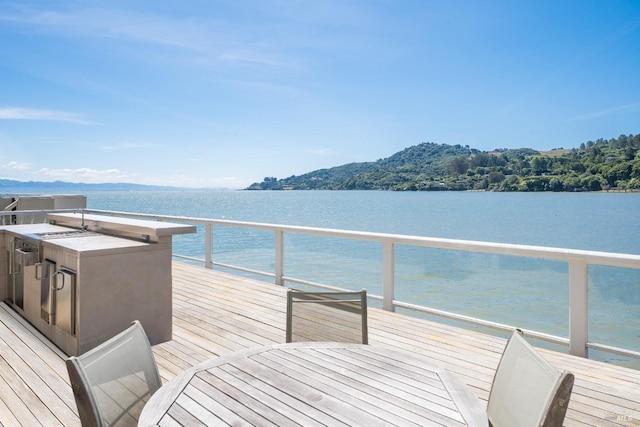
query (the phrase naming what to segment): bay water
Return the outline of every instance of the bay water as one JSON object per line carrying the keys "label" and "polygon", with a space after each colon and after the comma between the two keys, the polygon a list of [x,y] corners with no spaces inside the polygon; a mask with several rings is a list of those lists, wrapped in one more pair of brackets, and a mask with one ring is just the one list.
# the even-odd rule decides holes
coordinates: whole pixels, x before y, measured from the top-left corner
{"label": "bay water", "polygon": [[[87,193],[87,207],[96,209],[316,227],[600,251],[640,255],[640,193],[499,193],[481,192],[263,191],[177,190],[173,191],[110,192]],[[569,329],[568,296],[568,267],[566,262],[507,256],[421,248],[398,245],[396,249],[396,299],[565,337]],[[366,289],[371,293],[382,295],[382,250],[378,243],[287,234],[285,238],[285,276],[351,289]],[[591,341],[640,351],[640,270],[595,266],[589,266],[589,335]],[[214,260],[272,273],[274,263],[274,238],[272,232],[215,227],[214,232]],[[201,231],[196,235],[175,236],[174,253],[204,258],[204,237]],[[640,367],[640,363],[612,355],[591,352],[591,357]]]}

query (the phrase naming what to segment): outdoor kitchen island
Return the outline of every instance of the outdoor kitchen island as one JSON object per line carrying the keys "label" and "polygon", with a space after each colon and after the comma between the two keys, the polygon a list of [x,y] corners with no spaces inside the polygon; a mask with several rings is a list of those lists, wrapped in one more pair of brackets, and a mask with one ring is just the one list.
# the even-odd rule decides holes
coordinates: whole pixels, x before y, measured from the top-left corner
{"label": "outdoor kitchen island", "polygon": [[140,320],[152,345],[172,339],[172,235],[196,232],[196,226],[93,215],[51,213],[47,215],[48,223],[0,226],[0,297],[68,355],[80,355],[128,327],[133,320]]}

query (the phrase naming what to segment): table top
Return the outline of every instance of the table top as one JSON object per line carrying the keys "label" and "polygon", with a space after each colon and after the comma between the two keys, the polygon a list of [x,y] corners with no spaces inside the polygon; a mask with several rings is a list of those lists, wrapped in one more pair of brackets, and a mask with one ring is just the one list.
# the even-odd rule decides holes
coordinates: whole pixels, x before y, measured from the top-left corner
{"label": "table top", "polygon": [[139,420],[139,426],[162,425],[247,425],[306,426],[323,425],[409,425],[487,426],[488,422],[484,406],[469,387],[448,371],[430,365],[427,359],[405,352],[378,346],[334,343],[294,343],[275,345],[251,349],[212,359],[184,372],[160,388],[145,405]]}

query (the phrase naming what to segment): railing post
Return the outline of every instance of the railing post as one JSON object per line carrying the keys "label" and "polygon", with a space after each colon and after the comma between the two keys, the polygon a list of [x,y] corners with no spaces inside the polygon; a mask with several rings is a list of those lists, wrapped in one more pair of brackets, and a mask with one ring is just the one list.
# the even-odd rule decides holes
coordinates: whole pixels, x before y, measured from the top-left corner
{"label": "railing post", "polygon": [[207,222],[205,225],[205,268],[212,269],[213,267],[212,259],[213,245],[213,227],[212,223]]}
{"label": "railing post", "polygon": [[382,242],[383,256],[383,309],[389,311],[395,311],[395,307],[393,303],[395,297],[394,294],[395,293],[394,289],[395,269],[394,243],[387,241]]}
{"label": "railing post", "polygon": [[584,357],[588,356],[587,344],[588,340],[588,264],[583,261],[569,261],[569,305],[570,317],[569,332],[570,346],[569,353],[573,355]]}
{"label": "railing post", "polygon": [[283,230],[275,230],[275,284],[281,286],[285,283],[283,281],[284,263],[284,234]]}

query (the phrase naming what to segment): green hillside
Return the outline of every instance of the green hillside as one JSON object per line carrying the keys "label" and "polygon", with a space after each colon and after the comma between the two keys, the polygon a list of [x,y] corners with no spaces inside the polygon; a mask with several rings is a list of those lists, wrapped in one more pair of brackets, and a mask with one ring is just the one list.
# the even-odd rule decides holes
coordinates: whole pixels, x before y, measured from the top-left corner
{"label": "green hillside", "polygon": [[407,148],[387,158],[373,162],[353,163],[281,179],[267,177],[260,183],[253,183],[247,190],[383,190],[406,191],[467,190],[509,191],[561,191],[640,190],[640,134],[619,137],[608,140],[589,141],[574,149],[558,149],[547,152],[541,152],[526,148],[518,149],[499,149],[489,152],[483,152],[467,146],[425,143]]}

